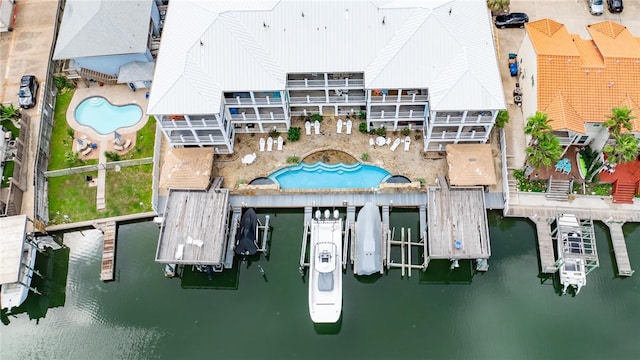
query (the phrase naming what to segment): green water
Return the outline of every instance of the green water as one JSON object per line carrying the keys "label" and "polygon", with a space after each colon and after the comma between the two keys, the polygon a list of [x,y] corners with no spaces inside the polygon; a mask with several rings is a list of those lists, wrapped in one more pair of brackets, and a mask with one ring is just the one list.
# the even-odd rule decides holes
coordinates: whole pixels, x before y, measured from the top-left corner
{"label": "green water", "polygon": [[[589,275],[587,284],[578,296],[559,296],[552,279],[540,279],[534,228],[525,220],[503,219],[496,213],[490,213],[492,256],[488,273],[473,275],[468,262],[451,272],[446,261],[432,261],[426,274],[414,271],[411,278],[402,278],[399,268],[380,276],[358,280],[348,270],[344,276],[342,321],[336,325],[314,326],[308,315],[307,286],[298,270],[302,232],[302,211],[272,213],[273,234],[270,259],[240,263],[240,273],[231,272],[211,283],[204,274],[185,274],[184,279],[165,279],[160,266],[154,263],[158,229],[152,222],[119,226],[117,257],[117,281],[110,283],[99,282],[101,244],[96,241],[76,241],[52,256],[39,258],[38,264],[50,277],[39,285],[47,290],[46,297],[30,296],[15,316],[2,315],[4,325],[0,325],[0,359],[142,359],[157,358],[180,359],[314,359],[318,358],[355,359],[640,359],[640,272],[627,279],[616,278],[608,231],[600,223],[595,227],[601,266]],[[640,269],[640,225],[624,226],[632,266]],[[393,209],[390,221],[397,228],[410,226],[417,235],[418,217],[416,213]],[[261,275],[258,265],[266,271]]]}

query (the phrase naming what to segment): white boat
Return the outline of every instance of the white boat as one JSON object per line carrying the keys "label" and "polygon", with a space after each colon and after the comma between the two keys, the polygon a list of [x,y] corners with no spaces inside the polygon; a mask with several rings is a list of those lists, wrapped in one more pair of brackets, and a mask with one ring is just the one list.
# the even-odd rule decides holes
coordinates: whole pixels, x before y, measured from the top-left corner
{"label": "white boat", "polygon": [[0,302],[2,305],[2,309],[8,309],[10,312],[12,308],[20,306],[27,298],[35,264],[37,251],[34,246],[33,246],[25,242],[23,244],[22,255],[19,273],[19,281],[12,283],[7,283],[3,284],[0,293]]}
{"label": "white boat", "polygon": [[563,287],[563,294],[566,294],[569,287],[575,288],[575,295],[579,293],[582,287],[586,285],[586,279],[587,271],[584,257],[585,253],[586,255],[582,231],[576,215],[564,214],[559,217],[559,221],[558,225],[560,233],[558,244],[558,255],[561,259],[561,264],[559,270],[560,282]]}
{"label": "white boat", "polygon": [[320,219],[320,212],[316,211],[316,217],[312,219],[311,226],[309,281],[309,310],[311,319],[315,323],[335,323],[340,319],[342,306],[342,242],[343,226],[342,219],[337,216],[330,218],[330,212],[326,210],[324,219]]}
{"label": "white boat", "polygon": [[356,231],[356,249],[354,263],[354,271],[356,275],[370,275],[377,272],[382,273],[383,269],[382,244],[382,223],[377,205],[367,202],[363,208],[359,211],[355,227]]}

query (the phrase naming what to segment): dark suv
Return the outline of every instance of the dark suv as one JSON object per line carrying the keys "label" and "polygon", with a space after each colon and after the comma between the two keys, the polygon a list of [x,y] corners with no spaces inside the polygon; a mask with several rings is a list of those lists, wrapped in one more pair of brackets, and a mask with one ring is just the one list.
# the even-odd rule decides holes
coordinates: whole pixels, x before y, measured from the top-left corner
{"label": "dark suv", "polygon": [[528,16],[524,13],[509,13],[511,14],[499,15],[495,17],[495,23],[496,27],[501,28],[511,27],[524,28],[524,24],[528,22],[529,20]]}
{"label": "dark suv", "polygon": [[624,7],[623,4],[623,0],[607,0],[607,2],[608,8],[611,13],[618,13],[622,12]]}
{"label": "dark suv", "polygon": [[36,98],[39,85],[38,81],[36,77],[32,75],[24,75],[21,79],[19,91],[18,95],[19,99],[19,107],[26,109],[34,107],[36,103]]}

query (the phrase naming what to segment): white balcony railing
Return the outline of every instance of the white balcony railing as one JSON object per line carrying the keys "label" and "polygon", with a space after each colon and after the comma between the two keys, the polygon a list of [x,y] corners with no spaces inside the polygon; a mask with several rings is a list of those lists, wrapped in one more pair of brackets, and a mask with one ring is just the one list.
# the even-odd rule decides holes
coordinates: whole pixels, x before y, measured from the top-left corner
{"label": "white balcony railing", "polygon": [[364,79],[344,79],[338,80],[332,79],[327,81],[326,83],[324,79],[317,80],[319,79],[305,79],[301,80],[287,80],[287,86],[289,89],[296,88],[323,88],[327,87],[334,88],[345,88],[352,89],[350,88],[358,89],[356,88],[363,89],[364,87]]}
{"label": "white balcony railing", "polygon": [[177,129],[200,128],[211,128],[216,129],[220,127],[219,123],[215,120],[190,120],[191,125],[185,120],[175,120],[163,119],[160,123],[162,128],[167,129]]}
{"label": "white balcony railing", "polygon": [[[241,113],[239,114],[232,114],[231,116],[231,120],[234,121],[238,120],[241,121],[247,120],[252,121],[258,120],[258,116],[255,114],[245,114]],[[286,116],[284,114],[280,113],[274,113],[272,114],[260,114],[260,120],[286,120]]]}
{"label": "white balcony railing", "polygon": [[428,100],[428,95],[419,95],[401,95],[399,101],[397,95],[371,96],[371,102],[374,103],[426,103]]}
{"label": "white balcony railing", "polygon": [[437,125],[454,124],[489,124],[493,123],[493,116],[471,116],[463,117],[435,117],[433,120],[433,124]]}
{"label": "white balcony railing", "polygon": [[331,96],[327,97],[323,96],[316,97],[312,96],[300,97],[291,97],[289,101],[290,101],[290,105],[313,104],[337,104],[365,104],[365,96],[357,96],[359,95],[349,96],[348,94],[341,96]]}
{"label": "white balcony railing", "polygon": [[235,98],[226,97],[225,102],[228,106],[241,105],[280,105],[284,104],[283,98],[265,97],[255,97],[254,99],[237,97]]}
{"label": "white balcony railing", "polygon": [[425,112],[423,111],[402,111],[398,113],[397,118],[395,111],[382,112],[384,111],[376,112],[373,111],[369,113],[368,118],[373,120],[380,119],[404,119],[417,120],[419,121],[424,120]]}

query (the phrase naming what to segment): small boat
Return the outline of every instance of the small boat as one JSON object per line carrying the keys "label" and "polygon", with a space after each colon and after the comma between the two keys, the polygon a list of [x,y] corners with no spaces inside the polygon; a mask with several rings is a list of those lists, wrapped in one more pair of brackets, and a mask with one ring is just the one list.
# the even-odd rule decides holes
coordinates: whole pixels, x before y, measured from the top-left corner
{"label": "small boat", "polygon": [[342,307],[342,273],[341,269],[342,255],[342,219],[337,216],[330,218],[330,212],[326,210],[324,219],[320,219],[319,211],[311,223],[309,291],[308,297],[310,317],[314,323],[334,323],[338,321],[341,315]]}
{"label": "small boat", "polygon": [[243,214],[240,222],[238,234],[236,235],[235,252],[237,254],[246,256],[251,255],[255,255],[258,250],[257,239],[257,233],[258,221],[256,213],[253,208],[249,208]]}
{"label": "small boat", "polygon": [[564,214],[559,217],[560,242],[558,240],[558,256],[562,259],[559,271],[560,282],[563,287],[563,294],[566,294],[569,287],[574,287],[576,296],[580,292],[581,288],[586,285],[586,277],[587,273],[584,260],[585,250],[581,227],[575,215],[568,214]]}
{"label": "small boat", "polygon": [[35,263],[37,251],[33,244],[23,243],[22,255],[19,273],[19,280],[14,283],[7,283],[3,284],[0,293],[0,302],[2,305],[2,309],[8,309],[10,312],[12,308],[20,306],[27,298],[29,291]]}
{"label": "small boat", "polygon": [[354,271],[356,275],[370,275],[377,272],[382,273],[383,269],[382,244],[382,223],[378,207],[371,202],[367,202],[358,214],[355,226],[356,232],[356,248],[354,266]]}

